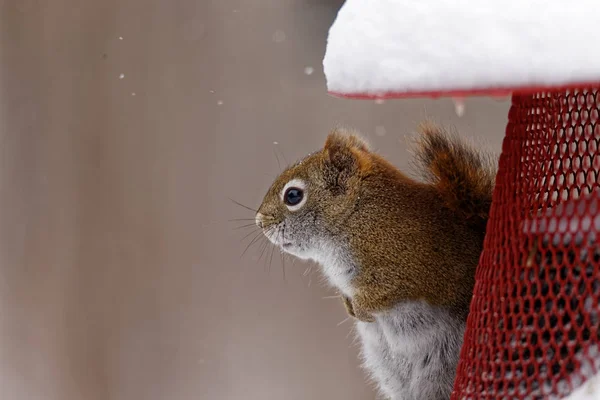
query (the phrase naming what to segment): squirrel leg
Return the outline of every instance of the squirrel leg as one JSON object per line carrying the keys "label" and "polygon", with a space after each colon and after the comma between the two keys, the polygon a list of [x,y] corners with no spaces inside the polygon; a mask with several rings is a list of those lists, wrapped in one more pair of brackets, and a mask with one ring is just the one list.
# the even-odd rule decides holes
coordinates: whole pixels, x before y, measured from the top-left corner
{"label": "squirrel leg", "polygon": [[350,298],[342,295],[342,299],[347,312],[351,316],[361,321],[366,322],[374,322],[375,320],[372,315],[365,311],[359,308],[355,308]]}
{"label": "squirrel leg", "polygon": [[353,307],[351,301],[348,297],[342,295],[341,297],[347,313],[351,316],[355,318],[356,318]]}

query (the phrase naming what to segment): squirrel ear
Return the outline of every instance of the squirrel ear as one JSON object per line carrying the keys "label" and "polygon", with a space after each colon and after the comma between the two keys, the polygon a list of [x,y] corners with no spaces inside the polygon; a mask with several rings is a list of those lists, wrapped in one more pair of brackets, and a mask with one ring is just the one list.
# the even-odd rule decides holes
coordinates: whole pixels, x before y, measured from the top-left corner
{"label": "squirrel ear", "polygon": [[331,172],[331,183],[337,186],[343,186],[349,178],[365,167],[367,160],[366,154],[369,150],[366,142],[355,134],[349,134],[336,128],[329,134],[324,147],[324,155]]}
{"label": "squirrel ear", "polygon": [[366,152],[370,150],[369,146],[366,141],[362,138],[355,132],[346,130],[342,128],[336,128],[331,131],[327,138],[325,145],[325,149],[333,147],[342,147],[350,149],[354,149]]}

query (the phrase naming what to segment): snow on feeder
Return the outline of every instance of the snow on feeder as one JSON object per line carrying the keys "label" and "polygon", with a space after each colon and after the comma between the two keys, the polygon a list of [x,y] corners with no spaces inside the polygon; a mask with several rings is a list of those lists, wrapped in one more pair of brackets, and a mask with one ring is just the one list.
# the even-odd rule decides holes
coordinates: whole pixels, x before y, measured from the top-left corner
{"label": "snow on feeder", "polygon": [[329,32],[324,68],[329,92],[336,96],[360,99],[486,95],[512,95],[486,239],[476,275],[476,282],[452,399],[580,399],[600,399],[600,51],[600,1],[529,0],[477,1],[426,0],[416,1],[385,0],[346,0]]}

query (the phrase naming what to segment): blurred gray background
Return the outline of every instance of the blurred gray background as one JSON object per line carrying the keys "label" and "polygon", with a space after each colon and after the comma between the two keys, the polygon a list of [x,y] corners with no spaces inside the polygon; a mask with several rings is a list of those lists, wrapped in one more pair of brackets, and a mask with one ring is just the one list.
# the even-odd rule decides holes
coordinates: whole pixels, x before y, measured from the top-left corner
{"label": "blurred gray background", "polygon": [[271,400],[365,400],[376,398],[359,367],[352,325],[338,300],[326,298],[336,294],[323,285],[317,267],[308,272],[309,264],[285,260],[285,277],[280,255],[261,257],[260,243],[241,255],[252,236],[242,221],[227,222],[235,218],[251,218],[253,213],[228,201],[228,197],[255,208],[280,168],[275,155],[290,162],[321,146],[328,131],[336,122],[362,130],[374,147],[400,167],[408,167],[405,138],[423,118],[432,117],[497,150],[503,136],[508,103],[489,99],[467,99],[465,116],[458,118],[451,100],[399,100],[379,103],[328,97],[321,65],[328,29],[343,1],[334,0],[101,0],[0,0],[0,398],[10,400],[157,400],[218,399]]}

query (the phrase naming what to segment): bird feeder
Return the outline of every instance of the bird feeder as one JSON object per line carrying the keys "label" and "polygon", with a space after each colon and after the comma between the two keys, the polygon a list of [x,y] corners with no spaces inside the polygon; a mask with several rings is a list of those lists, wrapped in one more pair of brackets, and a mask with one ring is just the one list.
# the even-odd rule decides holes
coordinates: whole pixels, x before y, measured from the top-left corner
{"label": "bird feeder", "polygon": [[600,0],[568,2],[561,0],[485,0],[461,1],[439,0],[404,1],[396,0],[346,0],[331,28],[323,64],[329,92],[334,96],[357,99],[387,99],[423,97],[512,96],[483,251],[480,259],[452,399],[600,399],[600,50]]}

